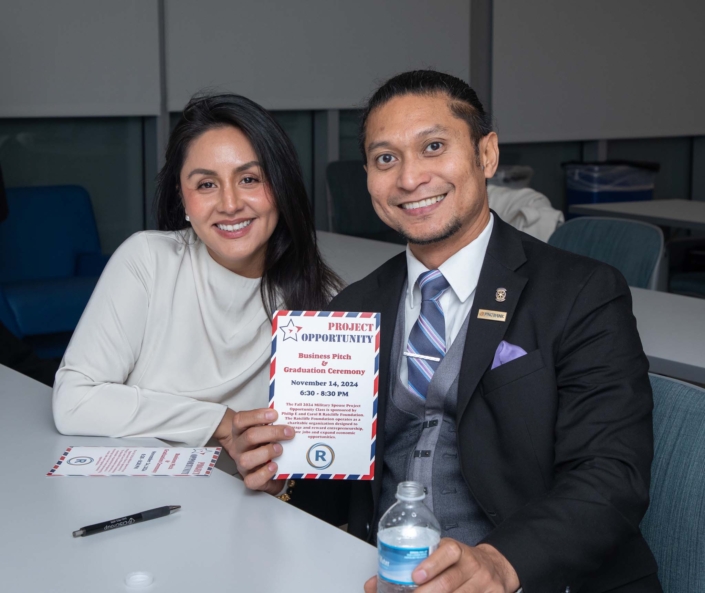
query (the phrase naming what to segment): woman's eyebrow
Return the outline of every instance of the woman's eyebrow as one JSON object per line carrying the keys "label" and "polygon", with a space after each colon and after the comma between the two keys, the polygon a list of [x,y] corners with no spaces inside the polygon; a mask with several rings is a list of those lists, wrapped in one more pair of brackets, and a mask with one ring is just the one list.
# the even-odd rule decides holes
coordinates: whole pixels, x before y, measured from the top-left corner
{"label": "woman's eyebrow", "polygon": [[[187,179],[193,176],[198,174],[216,176],[217,174],[215,171],[201,168],[197,168],[188,173]],[[259,161],[253,160],[237,167],[234,170],[235,173],[239,173],[247,170],[255,166],[259,167],[260,165]]]}
{"label": "woman's eyebrow", "polygon": [[187,177],[187,179],[192,177],[192,176],[197,174],[210,175],[215,176],[216,172],[215,171],[199,168],[192,170]]}
{"label": "woman's eyebrow", "polygon": [[258,167],[261,165],[260,164],[257,160],[253,160],[238,167],[234,170],[235,173],[239,173],[249,169],[253,167]]}

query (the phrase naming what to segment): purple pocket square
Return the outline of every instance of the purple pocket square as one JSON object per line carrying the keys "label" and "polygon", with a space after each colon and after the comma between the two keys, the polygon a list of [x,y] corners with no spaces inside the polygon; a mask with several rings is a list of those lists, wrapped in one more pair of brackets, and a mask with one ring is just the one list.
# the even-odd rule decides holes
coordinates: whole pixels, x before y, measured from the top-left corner
{"label": "purple pocket square", "polygon": [[505,341],[501,341],[495,353],[491,368],[494,369],[500,366],[528,354],[525,350],[518,346],[509,343]]}

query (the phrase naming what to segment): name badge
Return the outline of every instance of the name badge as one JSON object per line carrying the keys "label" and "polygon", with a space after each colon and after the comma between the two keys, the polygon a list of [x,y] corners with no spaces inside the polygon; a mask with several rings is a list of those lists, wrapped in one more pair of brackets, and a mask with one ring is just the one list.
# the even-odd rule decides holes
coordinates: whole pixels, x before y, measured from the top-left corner
{"label": "name badge", "polygon": [[497,321],[506,322],[507,313],[505,312],[488,310],[480,309],[478,313],[478,319],[483,319]]}

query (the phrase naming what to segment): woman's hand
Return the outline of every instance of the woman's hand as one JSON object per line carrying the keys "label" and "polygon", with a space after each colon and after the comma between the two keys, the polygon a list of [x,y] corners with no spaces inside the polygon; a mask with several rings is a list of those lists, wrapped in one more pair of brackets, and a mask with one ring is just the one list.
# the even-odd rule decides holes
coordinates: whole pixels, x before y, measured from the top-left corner
{"label": "woman's hand", "polygon": [[271,425],[279,417],[275,410],[266,408],[240,412],[236,412],[228,408],[214,435],[235,462],[239,473],[243,476],[245,484],[249,489],[265,491],[271,494],[278,494],[284,487],[284,480],[271,480],[277,471],[277,464],[271,460],[282,454],[282,446],[278,441],[293,439],[295,432],[293,428],[285,425]]}

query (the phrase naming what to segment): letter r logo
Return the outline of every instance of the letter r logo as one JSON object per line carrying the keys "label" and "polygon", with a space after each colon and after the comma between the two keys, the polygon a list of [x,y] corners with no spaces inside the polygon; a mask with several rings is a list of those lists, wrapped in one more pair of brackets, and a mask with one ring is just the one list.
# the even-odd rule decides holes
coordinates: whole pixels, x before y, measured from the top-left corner
{"label": "letter r logo", "polygon": [[318,470],[322,470],[331,466],[335,459],[335,453],[331,446],[324,443],[316,443],[309,448],[306,454],[307,461],[310,466]]}

